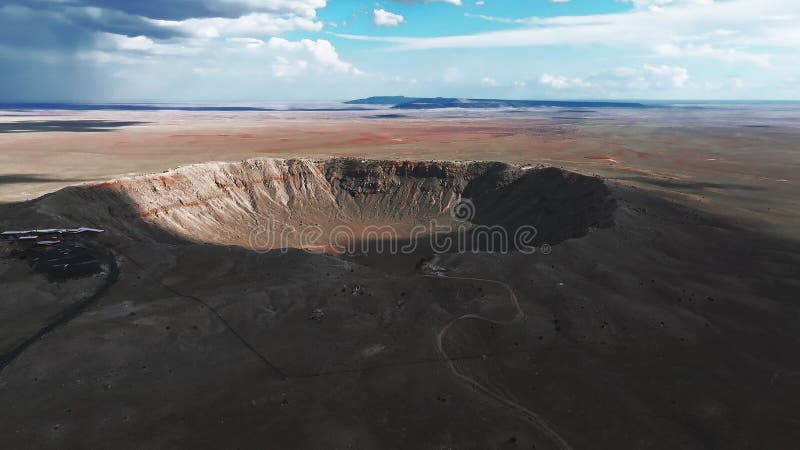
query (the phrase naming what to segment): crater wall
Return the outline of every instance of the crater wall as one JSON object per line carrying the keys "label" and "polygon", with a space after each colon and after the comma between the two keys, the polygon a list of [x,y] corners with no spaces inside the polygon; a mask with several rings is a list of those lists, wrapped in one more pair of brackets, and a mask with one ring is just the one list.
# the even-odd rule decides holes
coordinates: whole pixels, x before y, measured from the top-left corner
{"label": "crater wall", "polygon": [[[401,238],[415,226],[436,220],[440,223],[451,221],[450,210],[465,198],[475,207],[468,218],[473,225],[497,225],[505,227],[511,232],[524,225],[537,226],[539,240],[552,243],[586,234],[590,228],[611,226],[616,204],[602,180],[554,168],[522,168],[498,162],[400,161],[381,161],[346,159],[313,160],[301,159],[254,159],[240,162],[197,164],[158,174],[144,175],[67,188],[33,201],[37,210],[62,222],[104,227],[111,233],[118,233],[137,240],[185,240],[227,245],[253,246],[253,230],[300,230],[312,226],[325,233],[343,225],[355,230],[376,226],[393,226]],[[290,233],[288,239],[258,246],[267,248],[282,246],[299,247],[305,244]]]}

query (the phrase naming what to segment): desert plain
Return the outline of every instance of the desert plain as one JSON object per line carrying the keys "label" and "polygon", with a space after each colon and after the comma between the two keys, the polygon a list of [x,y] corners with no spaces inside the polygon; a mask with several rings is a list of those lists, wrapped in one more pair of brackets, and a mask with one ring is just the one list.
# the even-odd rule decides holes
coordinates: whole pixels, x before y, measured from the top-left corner
{"label": "desert plain", "polygon": [[[37,268],[42,254],[13,242],[0,242],[0,404],[0,432],[9,448],[351,448],[792,449],[800,447],[800,185],[800,130],[797,106],[765,105],[623,110],[544,108],[523,112],[395,112],[382,110],[296,112],[7,110],[0,114],[0,230],[90,226],[106,230],[97,237],[77,237],[77,244],[95,256],[98,268],[92,275],[61,277]],[[311,249],[291,239],[288,246],[260,245],[265,218],[294,226],[394,226],[403,241],[414,224],[446,214],[461,199],[471,199],[475,224],[539,228],[536,251],[435,251],[426,247],[405,255]]]}

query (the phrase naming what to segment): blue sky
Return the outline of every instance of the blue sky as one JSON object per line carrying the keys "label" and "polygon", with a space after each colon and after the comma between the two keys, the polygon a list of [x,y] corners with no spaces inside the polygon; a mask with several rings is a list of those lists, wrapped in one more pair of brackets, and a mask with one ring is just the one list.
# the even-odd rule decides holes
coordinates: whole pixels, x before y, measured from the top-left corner
{"label": "blue sky", "polygon": [[800,99],[800,3],[796,0],[390,0],[379,1],[331,0],[4,0],[0,9],[0,101],[171,102],[236,102],[338,100],[373,95],[580,99]]}

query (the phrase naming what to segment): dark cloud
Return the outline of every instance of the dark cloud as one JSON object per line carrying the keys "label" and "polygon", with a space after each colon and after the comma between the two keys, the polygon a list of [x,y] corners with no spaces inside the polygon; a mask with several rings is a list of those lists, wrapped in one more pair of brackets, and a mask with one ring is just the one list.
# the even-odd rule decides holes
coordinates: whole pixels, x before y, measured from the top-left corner
{"label": "dark cloud", "polygon": [[236,18],[255,12],[269,13],[281,17],[310,17],[315,15],[316,8],[323,6],[325,0],[271,0],[260,4],[250,0],[5,0],[0,7],[0,45],[36,45],[36,40],[49,34],[67,41],[62,47],[69,47],[69,42],[84,39],[82,35],[92,32],[106,32],[131,36],[145,36],[155,39],[165,39],[183,36],[178,28],[161,26],[154,22],[158,20],[179,21],[194,18]]}
{"label": "dark cloud", "polygon": [[0,8],[0,44],[8,49],[18,51],[41,49],[49,49],[55,51],[64,51],[79,48],[89,44],[91,40],[91,35],[90,31],[68,19],[62,14],[55,13],[51,11],[38,11],[25,7],[10,6]]}
{"label": "dark cloud", "polygon": [[219,7],[213,8],[215,2],[208,2],[192,0],[77,0],[81,6],[88,6],[97,7],[133,15],[165,20],[183,20],[191,18],[218,17],[237,17],[247,12],[241,8]]}
{"label": "dark cloud", "polygon": [[33,101],[48,100],[81,101],[101,96],[104,83],[97,79],[98,75],[92,63],[81,59],[81,53],[96,48],[96,32],[105,32],[132,36],[147,36],[153,39],[164,39],[182,36],[177,29],[159,26],[139,14],[152,15],[158,18],[179,19],[210,14],[208,8],[196,7],[199,2],[179,1],[150,1],[74,0],[70,1],[26,0],[7,0],[0,4],[0,101]]}
{"label": "dark cloud", "polygon": [[75,101],[88,98],[91,93],[100,91],[102,87],[96,82],[94,72],[75,56],[82,50],[93,47],[95,39],[93,30],[56,11],[35,9],[11,5],[0,8],[0,101],[23,101],[55,99],[67,101]]}
{"label": "dark cloud", "polygon": [[31,5],[14,4],[0,8],[0,44],[28,47],[36,47],[42,44],[57,48],[68,48],[81,41],[85,42],[89,34],[99,31],[134,36],[144,35],[154,38],[167,38],[179,36],[176,30],[156,25],[144,17],[132,15],[116,10],[90,10],[70,4],[35,3]]}
{"label": "dark cloud", "polygon": [[[14,0],[0,0],[0,101],[88,101],[127,93],[131,88],[120,89],[119,77],[140,70],[146,71],[153,60],[140,56],[148,50],[148,45],[157,49],[190,47],[194,44],[180,38],[197,36],[192,26],[166,26],[158,20],[175,21],[210,18],[238,18],[255,12],[268,13],[268,17],[260,16],[253,28],[262,32],[273,27],[276,34],[294,29],[304,29],[302,24],[297,26],[291,19],[303,18],[300,22],[311,23],[317,9],[325,5],[325,0]],[[127,36],[138,40],[119,39],[102,33]],[[115,46],[115,42],[122,42],[130,47]],[[162,80],[160,76],[150,75],[152,80]],[[188,61],[186,70],[192,70],[192,62]]]}
{"label": "dark cloud", "polygon": [[191,18],[203,18],[216,17],[235,18],[253,12],[265,12],[277,14],[288,14],[301,15],[313,11],[313,7],[321,4],[321,0],[276,0],[264,2],[260,6],[255,2],[244,0],[71,0],[67,2],[60,0],[11,0],[7,2],[41,9],[62,8],[66,5],[73,7],[94,7],[135,16],[164,20],[183,20]]}
{"label": "dark cloud", "polygon": [[54,61],[20,55],[9,57],[0,52],[0,99],[5,102],[56,101],[85,101],[105,95],[106,87],[102,81],[97,79],[95,72],[74,58],[62,57]]}
{"label": "dark cloud", "polygon": [[155,24],[144,17],[132,15],[116,10],[102,10],[89,13],[84,9],[76,8],[68,8],[63,11],[64,17],[73,23],[89,30],[106,32],[131,36],[138,36],[142,35],[158,39],[163,39],[181,36],[179,32],[173,28],[162,27]]}

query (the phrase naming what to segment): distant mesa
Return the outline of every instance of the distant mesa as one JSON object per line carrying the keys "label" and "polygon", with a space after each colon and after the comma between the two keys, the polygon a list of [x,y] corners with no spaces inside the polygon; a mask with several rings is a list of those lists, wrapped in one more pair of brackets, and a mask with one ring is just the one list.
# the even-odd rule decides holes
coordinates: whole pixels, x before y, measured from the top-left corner
{"label": "distant mesa", "polygon": [[394,106],[402,104],[415,102],[421,100],[435,100],[433,99],[429,99],[399,96],[374,96],[371,97],[344,102],[345,104],[366,105],[390,105]]}
{"label": "distant mesa", "polygon": [[431,98],[419,98],[400,96],[377,96],[363,99],[352,100],[344,103],[351,104],[382,105],[390,105],[396,109],[430,109],[453,108],[478,108],[482,109],[499,108],[559,107],[578,108],[646,108],[644,104],[632,102],[579,101],[533,100],[474,99],[446,98],[441,97]]}
{"label": "distant mesa", "polygon": [[372,119],[395,119],[408,117],[407,115],[401,114],[375,114],[377,115],[373,115],[365,116],[365,118]]}

